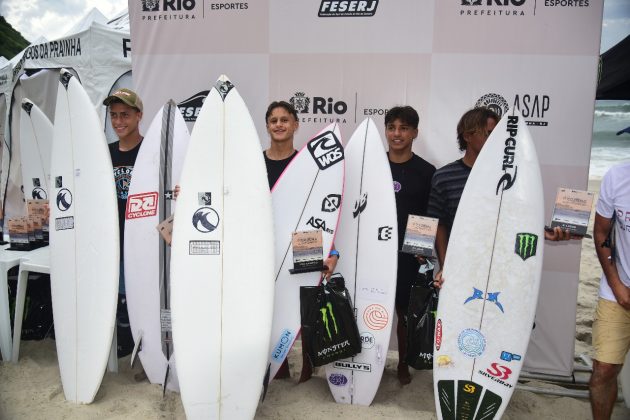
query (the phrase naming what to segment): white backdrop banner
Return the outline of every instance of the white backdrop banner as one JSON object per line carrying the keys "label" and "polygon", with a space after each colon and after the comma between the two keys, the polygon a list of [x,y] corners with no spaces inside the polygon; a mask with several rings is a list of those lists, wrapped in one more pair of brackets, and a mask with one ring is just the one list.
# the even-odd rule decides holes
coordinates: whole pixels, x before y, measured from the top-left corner
{"label": "white backdrop banner", "polygon": [[[457,121],[466,110],[479,105],[490,106],[501,114],[517,107],[527,121],[535,141],[543,171],[547,219],[551,213],[557,187],[586,189],[588,174],[603,0],[263,0],[232,2],[213,0],[129,0],[133,56],[134,85],[145,102],[145,126],[168,99],[175,99],[191,127],[206,94],[221,73],[230,76],[249,106],[265,149],[269,143],[263,119],[267,104],[274,100],[292,101],[298,110],[301,124],[296,143],[297,148],[324,126],[337,120],[346,140],[365,117],[373,117],[382,130],[384,113],[394,105],[409,104],[420,112],[420,134],[413,151],[439,167],[460,157],[455,134]],[[573,368],[576,302],[577,298],[580,244],[576,242],[546,245],[543,277],[535,328],[526,358],[525,370],[569,376]]]}

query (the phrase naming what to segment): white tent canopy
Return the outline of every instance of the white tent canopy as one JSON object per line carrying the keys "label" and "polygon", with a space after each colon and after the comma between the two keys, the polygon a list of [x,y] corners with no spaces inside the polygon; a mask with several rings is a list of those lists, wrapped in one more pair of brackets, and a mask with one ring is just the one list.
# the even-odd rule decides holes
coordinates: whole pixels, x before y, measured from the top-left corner
{"label": "white tent canopy", "polygon": [[[128,26],[123,25],[126,12],[121,13],[110,24],[106,17],[97,9],[93,9],[64,36],[58,39],[49,41],[42,39],[35,42],[11,60],[12,70],[8,89],[8,125],[5,129],[4,155],[11,155],[10,163],[3,159],[1,194],[3,198],[4,220],[25,213],[24,198],[21,188],[22,182],[20,173],[19,132],[20,109],[22,98],[28,98],[34,103],[54,122],[54,116],[59,70],[64,67],[74,72],[105,123],[106,111],[101,102],[115,89],[122,86],[131,87],[131,40]],[[0,68],[0,79],[3,74]]]}

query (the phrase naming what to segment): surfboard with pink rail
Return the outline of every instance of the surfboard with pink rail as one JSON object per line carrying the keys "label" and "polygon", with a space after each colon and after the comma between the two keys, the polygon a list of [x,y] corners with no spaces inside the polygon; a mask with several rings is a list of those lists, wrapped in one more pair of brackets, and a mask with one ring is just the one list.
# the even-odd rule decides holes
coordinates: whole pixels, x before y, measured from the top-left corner
{"label": "surfboard with pink rail", "polygon": [[274,377],[294,343],[301,329],[300,308],[300,286],[316,286],[322,280],[320,271],[292,275],[289,271],[293,266],[292,233],[296,231],[322,230],[324,259],[326,258],[335,238],[342,203],[345,160],[338,124],[331,124],[318,133],[300,150],[281,175],[272,190],[275,238],[275,301],[269,354],[270,378]]}

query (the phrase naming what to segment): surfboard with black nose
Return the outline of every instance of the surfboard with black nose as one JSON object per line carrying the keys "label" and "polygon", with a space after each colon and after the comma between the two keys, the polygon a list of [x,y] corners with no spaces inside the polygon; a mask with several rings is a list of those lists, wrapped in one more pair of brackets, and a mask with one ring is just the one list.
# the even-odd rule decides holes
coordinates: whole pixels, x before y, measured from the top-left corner
{"label": "surfboard with black nose", "polygon": [[183,161],[190,136],[184,120],[176,104],[171,99],[158,111],[147,131],[135,162],[127,200],[124,249],[125,257],[125,281],[128,313],[133,337],[136,344],[140,349],[138,353],[144,370],[150,382],[160,384],[174,391],[178,390],[170,317],[170,245],[163,240],[155,226],[171,216],[175,206],[174,189],[178,183]]}
{"label": "surfboard with black nose", "polygon": [[171,259],[171,309],[173,336],[180,389],[185,412],[189,419],[252,419],[257,407],[266,370],[272,315],[274,283],[274,247],[271,199],[261,147],[253,121],[241,96],[227,77],[221,76],[206,98],[193,130],[180,177],[181,191],[176,202]]}
{"label": "surfboard with black nose", "polygon": [[92,103],[75,76],[62,68],[58,88],[52,146],[50,198],[50,225],[51,289],[58,361],[65,399],[78,403],[91,403],[99,388],[107,363],[113,335],[117,300],[119,269],[119,239],[116,195],[111,160],[102,126]]}
{"label": "surfboard with black nose", "polygon": [[24,189],[24,196],[25,200],[34,199],[48,199],[52,139],[53,135],[53,128],[52,124],[45,114],[29,99],[23,98],[20,113],[20,159],[22,175],[22,182]]}
{"label": "surfboard with black nose", "polygon": [[516,385],[524,360],[535,315],[543,259],[544,217],[542,181],[536,151],[525,122],[516,110],[501,119],[483,147],[470,174],[461,198],[450,236],[443,274],[445,281],[440,292],[435,335],[434,362],[434,388],[437,413],[440,419],[487,419],[500,418],[507,406]]}

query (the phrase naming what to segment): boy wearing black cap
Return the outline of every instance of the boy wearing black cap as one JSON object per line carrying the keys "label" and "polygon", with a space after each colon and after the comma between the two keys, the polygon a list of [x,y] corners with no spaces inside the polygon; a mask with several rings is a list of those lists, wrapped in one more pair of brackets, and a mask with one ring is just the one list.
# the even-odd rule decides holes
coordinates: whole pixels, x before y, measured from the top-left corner
{"label": "boy wearing black cap", "polygon": [[126,307],[124,275],[124,266],[123,253],[125,214],[128,192],[134,165],[143,137],[139,131],[139,124],[142,118],[143,105],[141,100],[135,92],[125,88],[120,88],[102,102],[108,108],[112,126],[119,140],[108,145],[113,167],[118,203],[120,242],[120,266],[119,289],[119,301],[117,314],[118,336],[118,356],[122,357],[130,353],[133,348]]}

